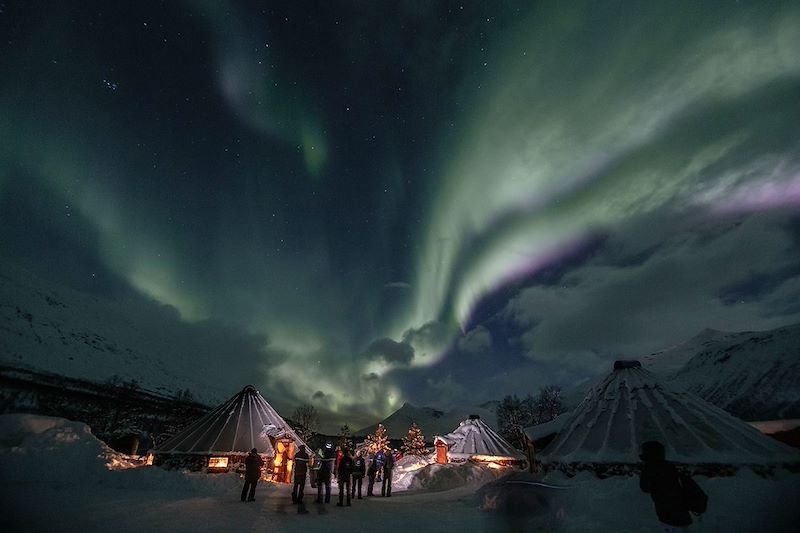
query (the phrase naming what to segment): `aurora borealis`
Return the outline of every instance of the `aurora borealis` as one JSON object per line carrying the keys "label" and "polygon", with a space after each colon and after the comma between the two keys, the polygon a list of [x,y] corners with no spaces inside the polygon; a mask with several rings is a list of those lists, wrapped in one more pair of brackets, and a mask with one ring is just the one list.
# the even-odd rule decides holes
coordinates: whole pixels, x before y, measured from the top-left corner
{"label": "aurora borealis", "polygon": [[[237,382],[253,381],[279,410],[310,401],[333,421],[359,427],[386,415],[406,401],[419,405],[475,404],[554,383],[566,388],[605,370],[616,357],[636,357],[681,342],[707,326],[723,330],[763,329],[800,321],[800,6],[795,2],[246,2],[190,0],[182,2],[0,2],[0,207],[0,251],[1,255],[71,287],[112,299],[131,294],[177,309],[176,323],[223,324],[233,346],[255,346],[253,354],[228,353]],[[235,366],[237,360],[261,362],[255,368]],[[176,346],[176,356],[197,364]]]}

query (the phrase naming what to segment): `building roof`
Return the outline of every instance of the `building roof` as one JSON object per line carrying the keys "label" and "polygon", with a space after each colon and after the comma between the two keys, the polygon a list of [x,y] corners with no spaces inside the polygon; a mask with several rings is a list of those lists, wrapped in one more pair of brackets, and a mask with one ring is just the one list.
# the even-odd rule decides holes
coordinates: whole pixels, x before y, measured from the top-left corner
{"label": "building roof", "polygon": [[452,457],[466,457],[479,456],[506,458],[524,458],[524,454],[515,448],[486,424],[478,417],[472,417],[461,422],[456,430],[444,436],[436,436],[434,440],[443,442],[448,445],[448,454]]}
{"label": "building roof", "polygon": [[174,436],[157,447],[153,452],[164,454],[245,454],[255,447],[259,453],[271,455],[274,451],[269,437],[278,438],[290,438],[298,446],[305,444],[286,422],[269,404],[252,385],[248,385],[233,397]]}
{"label": "building roof", "polygon": [[668,460],[686,464],[765,465],[799,461],[800,455],[797,451],[763,435],[743,421],[690,393],[668,387],[654,375],[632,362],[618,362],[612,372],[590,390],[582,402],[564,422],[563,427],[557,436],[543,451],[540,457],[546,463],[615,463],[628,464],[639,463],[639,449],[642,442],[654,440],[664,444]]}

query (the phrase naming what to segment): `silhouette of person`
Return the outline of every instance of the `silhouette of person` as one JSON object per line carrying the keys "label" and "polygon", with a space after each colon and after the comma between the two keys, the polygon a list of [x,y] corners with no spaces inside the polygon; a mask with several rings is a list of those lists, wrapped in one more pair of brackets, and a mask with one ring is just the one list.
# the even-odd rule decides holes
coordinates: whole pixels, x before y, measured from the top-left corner
{"label": "silhouette of person", "polygon": [[254,501],[255,489],[261,475],[261,469],[264,463],[264,462],[258,454],[257,449],[253,448],[245,459],[245,480],[241,495],[241,501]]}
{"label": "silhouette of person", "polygon": [[392,472],[394,465],[394,455],[391,453],[385,453],[385,461],[383,467],[383,476],[381,488],[381,496],[391,497]]}
{"label": "silhouette of person", "polygon": [[317,473],[317,498],[316,503],[323,503],[322,496],[323,485],[325,489],[325,496],[324,503],[330,503],[331,483],[331,478],[334,460],[333,453],[330,443],[327,443],[325,449],[320,449],[320,467]]}
{"label": "silhouette of person", "polygon": [[642,472],[640,478],[640,487],[643,492],[650,494],[655,506],[657,516],[664,531],[670,533],[684,532],[692,522],[690,515],[683,497],[679,479],[679,474],[675,466],[665,460],[665,449],[662,443],[655,441],[647,441],[641,445],[641,451],[640,458],[643,462]]}
{"label": "silhouette of person", "polygon": [[377,461],[375,457],[371,457],[373,458],[369,461],[369,466],[367,471],[368,483],[367,492],[367,496],[373,496],[373,489],[376,477],[377,469],[378,471]]}
{"label": "silhouette of person", "polygon": [[298,509],[298,513],[302,514],[305,509],[303,503],[304,491],[306,479],[306,475],[308,468],[309,457],[305,446],[300,446],[299,450],[295,453],[294,460],[294,481],[292,493],[292,502],[301,505]]}
{"label": "silhouette of person", "polygon": [[343,504],[343,497],[346,493],[346,505],[351,507],[351,496],[350,492],[351,484],[350,479],[353,469],[353,460],[349,453],[349,449],[345,448],[342,450],[342,454],[337,471],[337,481],[339,489],[339,498],[337,506],[341,507]]}
{"label": "silhouette of person", "polygon": [[356,490],[357,488],[358,495],[358,499],[362,499],[362,484],[366,469],[366,461],[362,455],[362,451],[358,450],[356,454],[353,467],[352,480],[351,497],[355,498]]}

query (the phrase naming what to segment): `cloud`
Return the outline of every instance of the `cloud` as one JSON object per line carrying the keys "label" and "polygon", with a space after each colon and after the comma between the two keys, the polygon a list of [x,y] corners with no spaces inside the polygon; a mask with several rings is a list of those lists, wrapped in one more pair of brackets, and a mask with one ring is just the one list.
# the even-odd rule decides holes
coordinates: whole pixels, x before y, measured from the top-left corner
{"label": "cloud", "polygon": [[458,339],[456,344],[458,351],[464,354],[475,356],[486,355],[491,350],[492,342],[491,332],[485,326],[479,325],[462,336]]}
{"label": "cloud", "polygon": [[417,366],[428,366],[440,360],[443,355],[452,341],[455,333],[454,329],[440,322],[435,321],[431,321],[418,328],[410,328],[403,333],[402,342],[407,344],[413,347],[415,355],[413,363]]}
{"label": "cloud", "polygon": [[380,359],[388,363],[394,363],[404,365],[409,365],[414,357],[414,348],[409,344],[405,342],[397,342],[388,338],[384,338],[373,341],[366,350],[366,356],[371,359]]}
{"label": "cloud", "polygon": [[[558,364],[588,372],[605,366],[610,359],[641,356],[689,338],[705,327],[723,330],[769,329],[800,319],[796,306],[783,305],[784,313],[776,316],[777,303],[800,281],[798,269],[798,250],[785,230],[783,216],[750,216],[742,221],[707,222],[688,228],[674,224],[656,229],[647,218],[631,221],[632,229],[622,228],[609,239],[606,248],[585,265],[566,274],[560,285],[551,286],[535,285],[524,289],[508,303],[502,314],[525,330],[519,339],[529,359],[547,365]],[[663,232],[670,229],[675,232],[640,264],[618,264],[618,257],[635,255],[641,250],[653,248]],[[731,288],[761,278],[768,280],[762,290],[750,287],[746,298],[733,302]],[[644,228],[654,228],[654,242],[645,239]],[[782,273],[783,282],[775,281],[773,273]]]}
{"label": "cloud", "polygon": [[430,379],[426,380],[426,385],[434,395],[437,401],[437,406],[449,407],[455,403],[462,403],[467,391],[462,383],[454,379],[452,375],[448,374],[443,380]]}

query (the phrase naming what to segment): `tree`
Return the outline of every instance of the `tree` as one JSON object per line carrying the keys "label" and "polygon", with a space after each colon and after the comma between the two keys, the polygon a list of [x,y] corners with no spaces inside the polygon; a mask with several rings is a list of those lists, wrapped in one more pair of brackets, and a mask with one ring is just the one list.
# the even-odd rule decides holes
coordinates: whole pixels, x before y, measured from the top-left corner
{"label": "tree", "polygon": [[419,427],[414,422],[408,432],[407,436],[402,439],[403,443],[402,448],[404,455],[427,456],[429,452],[426,446],[424,437]]}
{"label": "tree", "polygon": [[337,444],[342,450],[347,449],[352,451],[354,447],[352,439],[352,433],[350,429],[348,424],[344,424],[340,429]]}
{"label": "tree", "polygon": [[374,434],[369,434],[366,438],[366,442],[368,445],[368,451],[373,454],[381,450],[389,449],[389,440],[386,434],[385,428],[382,424],[378,424],[377,428]]}
{"label": "tree", "polygon": [[534,403],[534,423],[539,424],[547,422],[555,418],[564,411],[563,403],[561,397],[561,390],[559,387],[550,385],[541,389]]}
{"label": "tree", "polygon": [[298,435],[303,441],[307,442],[315,435],[319,422],[319,417],[315,407],[309,404],[303,404],[294,410],[292,417],[296,424],[295,428],[294,428]]}
{"label": "tree", "polygon": [[524,449],[525,445],[525,439],[522,429],[527,426],[532,424],[534,408],[534,398],[529,394],[525,399],[521,400],[515,395],[508,395],[499,403],[496,409],[496,413],[500,434],[511,443],[520,449]]}

